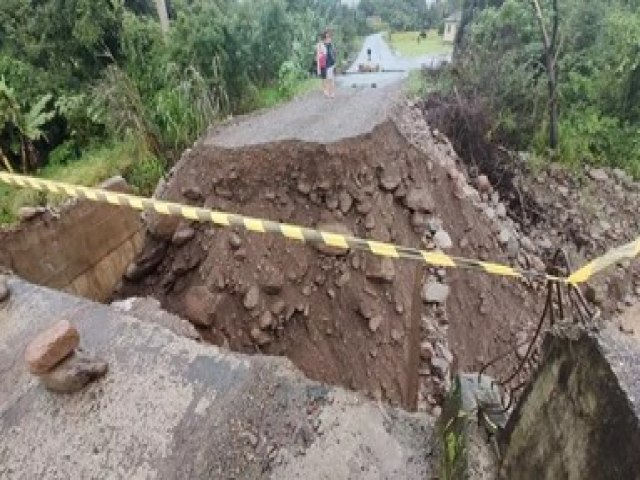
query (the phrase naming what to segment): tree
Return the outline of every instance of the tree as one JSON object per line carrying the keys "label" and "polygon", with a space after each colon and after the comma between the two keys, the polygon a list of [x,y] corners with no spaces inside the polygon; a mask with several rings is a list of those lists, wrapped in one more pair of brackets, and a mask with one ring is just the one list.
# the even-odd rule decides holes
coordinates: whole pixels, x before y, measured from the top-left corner
{"label": "tree", "polygon": [[558,56],[560,51],[558,34],[559,28],[559,20],[558,0],[551,0],[550,28],[541,7],[539,0],[530,0],[539,26],[543,45],[544,65],[547,76],[548,94],[549,136],[549,147],[554,150],[558,147],[559,138],[558,129],[558,87],[557,66]]}

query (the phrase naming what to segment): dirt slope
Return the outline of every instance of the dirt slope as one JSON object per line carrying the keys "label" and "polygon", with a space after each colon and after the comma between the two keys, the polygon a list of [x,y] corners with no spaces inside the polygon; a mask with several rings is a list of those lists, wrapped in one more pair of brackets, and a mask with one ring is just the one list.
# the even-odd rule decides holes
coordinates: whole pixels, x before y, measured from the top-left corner
{"label": "dirt slope", "polygon": [[[335,255],[269,235],[249,234],[153,217],[148,220],[147,245],[116,296],[121,297],[151,295],[159,299],[164,307],[200,325],[204,338],[239,351],[286,355],[310,378],[350,387],[410,408],[439,401],[456,353],[459,367],[467,370],[500,350],[500,340],[510,324],[528,324],[535,314],[522,286],[515,282],[492,278],[476,272],[448,272],[420,267],[419,283],[416,287],[416,264],[404,261],[388,262],[357,252]],[[434,247],[433,234],[441,230],[453,240],[451,254],[507,261],[490,224],[468,197],[474,190],[464,186],[456,170],[444,168],[439,161],[411,146],[390,120],[367,134],[326,145],[292,141],[232,149],[201,145],[185,156],[162,190],[162,198],[306,226],[343,229],[359,236],[416,247]],[[451,291],[425,305],[424,301],[434,284],[450,284]]]}

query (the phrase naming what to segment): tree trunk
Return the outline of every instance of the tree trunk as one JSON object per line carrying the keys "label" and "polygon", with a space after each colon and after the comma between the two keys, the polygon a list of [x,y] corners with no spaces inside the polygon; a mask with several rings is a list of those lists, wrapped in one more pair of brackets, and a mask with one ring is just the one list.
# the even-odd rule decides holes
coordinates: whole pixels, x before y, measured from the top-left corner
{"label": "tree trunk", "polygon": [[21,139],[21,153],[22,169],[24,174],[28,173],[28,153],[26,147],[25,141]]}
{"label": "tree trunk", "polygon": [[548,78],[549,100],[548,110],[549,112],[549,147],[554,151],[558,146],[559,141],[558,120],[558,109],[557,86],[557,76],[555,67],[551,61],[547,68]]}
{"label": "tree trunk", "polygon": [[169,30],[169,23],[167,9],[165,0],[155,0],[156,7],[161,27],[163,34],[166,35]]}

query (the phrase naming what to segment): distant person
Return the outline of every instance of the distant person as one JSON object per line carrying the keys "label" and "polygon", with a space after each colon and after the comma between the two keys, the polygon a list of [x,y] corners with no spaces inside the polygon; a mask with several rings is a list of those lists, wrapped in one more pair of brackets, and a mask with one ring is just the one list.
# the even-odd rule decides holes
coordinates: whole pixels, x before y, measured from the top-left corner
{"label": "distant person", "polygon": [[372,52],[371,48],[368,48],[367,51],[368,62],[371,62],[372,60]]}
{"label": "distant person", "polygon": [[317,44],[316,45],[316,68],[318,76],[322,79],[322,88],[323,94],[327,97],[329,97],[329,88],[327,78],[327,49],[324,42],[325,35],[324,33],[319,35]]}
{"label": "distant person", "polygon": [[335,98],[335,68],[337,56],[335,48],[332,42],[332,32],[328,30],[324,32],[323,39],[324,45],[326,49],[327,64],[326,69],[326,77],[327,93],[330,98]]}

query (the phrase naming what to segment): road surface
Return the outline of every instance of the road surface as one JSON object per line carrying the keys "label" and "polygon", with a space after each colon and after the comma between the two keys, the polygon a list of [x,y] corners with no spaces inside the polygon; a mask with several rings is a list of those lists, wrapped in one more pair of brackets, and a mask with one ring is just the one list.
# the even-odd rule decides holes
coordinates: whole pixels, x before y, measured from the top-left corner
{"label": "road surface", "polygon": [[276,108],[236,118],[224,125],[215,127],[209,131],[204,140],[205,145],[216,145],[231,148],[246,145],[252,145],[282,140],[293,139],[315,142],[331,142],[368,132],[388,117],[389,111],[396,103],[401,92],[402,83],[410,70],[421,68],[423,64],[438,60],[441,56],[425,57],[414,59],[403,58],[394,54],[380,33],[366,37],[361,51],[348,72],[357,71],[358,65],[367,59],[367,48],[373,51],[373,60],[381,65],[386,72],[362,74],[350,73],[337,77],[337,90],[335,99],[327,99],[319,91],[304,95]]}

